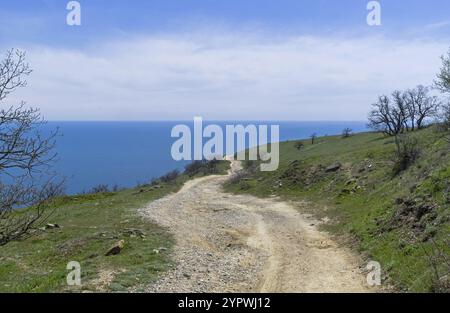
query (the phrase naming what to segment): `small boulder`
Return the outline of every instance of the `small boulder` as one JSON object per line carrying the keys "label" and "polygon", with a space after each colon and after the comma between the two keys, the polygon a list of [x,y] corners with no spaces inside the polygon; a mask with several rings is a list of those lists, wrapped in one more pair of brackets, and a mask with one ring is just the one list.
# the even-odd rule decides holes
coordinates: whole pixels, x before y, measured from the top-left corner
{"label": "small boulder", "polygon": [[341,164],[339,163],[335,163],[335,164],[328,166],[325,170],[325,172],[334,172],[338,171],[341,167]]}
{"label": "small boulder", "polygon": [[45,229],[52,229],[59,228],[61,227],[57,224],[53,224],[50,223],[46,224]]}
{"label": "small boulder", "polygon": [[116,255],[120,253],[124,246],[125,242],[124,240],[119,240],[115,245],[111,247],[105,255],[107,256]]}

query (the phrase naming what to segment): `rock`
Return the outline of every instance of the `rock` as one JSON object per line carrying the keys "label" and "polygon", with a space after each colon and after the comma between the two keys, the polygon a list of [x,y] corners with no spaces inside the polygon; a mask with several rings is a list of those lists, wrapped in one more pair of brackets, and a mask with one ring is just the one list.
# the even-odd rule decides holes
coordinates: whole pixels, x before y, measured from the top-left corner
{"label": "rock", "polygon": [[61,227],[57,224],[53,224],[50,223],[46,224],[45,229],[50,229],[59,228]]}
{"label": "rock", "polygon": [[339,163],[335,163],[335,164],[328,166],[325,170],[325,172],[334,172],[338,171],[341,167],[341,164]]}
{"label": "rock", "polygon": [[146,237],[144,232],[142,230],[136,229],[132,229],[128,228],[123,231],[123,235],[128,236],[132,238],[138,237],[142,238],[142,239]]}
{"label": "rock", "polygon": [[395,203],[398,205],[403,204],[405,200],[402,198],[397,198],[396,200],[395,198]]}
{"label": "rock", "polygon": [[125,242],[124,240],[119,240],[115,245],[111,247],[105,255],[107,256],[116,255],[120,253],[124,246]]}
{"label": "rock", "polygon": [[341,194],[343,195],[347,195],[352,193],[352,190],[348,189],[349,188],[345,188],[341,190]]}

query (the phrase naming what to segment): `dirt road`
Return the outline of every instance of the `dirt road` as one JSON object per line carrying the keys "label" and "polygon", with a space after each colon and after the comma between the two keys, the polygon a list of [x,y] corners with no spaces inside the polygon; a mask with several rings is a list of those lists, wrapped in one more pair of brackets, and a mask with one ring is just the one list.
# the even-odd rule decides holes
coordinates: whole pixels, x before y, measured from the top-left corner
{"label": "dirt road", "polygon": [[[261,199],[247,195],[232,195],[223,192],[221,186],[228,176],[209,176],[187,182],[179,192],[153,202],[139,212],[146,217],[169,229],[174,234],[176,241],[173,257],[177,265],[166,273],[160,280],[148,287],[148,292],[364,292],[371,291],[366,287],[365,278],[358,266],[358,260],[351,252],[332,241],[328,235],[316,229],[317,222],[289,204],[275,199]],[[233,162],[230,173],[239,169],[239,163]]]}

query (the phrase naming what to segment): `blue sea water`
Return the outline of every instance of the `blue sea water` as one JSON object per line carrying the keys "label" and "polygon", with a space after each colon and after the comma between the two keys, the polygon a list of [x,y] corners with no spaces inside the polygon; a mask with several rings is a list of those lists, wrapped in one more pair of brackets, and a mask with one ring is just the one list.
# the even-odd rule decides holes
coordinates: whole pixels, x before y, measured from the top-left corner
{"label": "blue sea water", "polygon": [[[56,151],[58,155],[54,168],[58,174],[66,178],[66,192],[71,195],[87,190],[99,184],[116,185],[123,187],[132,187],[139,183],[144,183],[173,169],[181,169],[186,165],[186,161],[175,162],[171,156],[171,145],[177,138],[171,138],[171,131],[173,126],[180,123],[192,126],[192,122],[177,122],[173,121],[149,122],[66,122],[51,121],[45,126],[49,129],[59,128],[60,135],[57,139]],[[349,127],[355,132],[366,131],[365,122],[253,122],[240,121],[236,122],[203,122],[204,126],[213,123],[223,127],[227,124],[264,124],[268,125],[275,124],[280,125],[280,141],[308,138],[312,133],[316,133],[320,136],[340,134],[344,128]]]}

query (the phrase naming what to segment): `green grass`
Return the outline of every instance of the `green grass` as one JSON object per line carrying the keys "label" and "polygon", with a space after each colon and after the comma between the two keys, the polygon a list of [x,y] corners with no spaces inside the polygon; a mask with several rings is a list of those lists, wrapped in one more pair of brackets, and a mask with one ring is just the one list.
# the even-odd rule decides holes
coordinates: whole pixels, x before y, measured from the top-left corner
{"label": "green grass", "polygon": [[[104,291],[114,291],[121,292],[131,290],[141,291],[144,286],[153,281],[163,272],[173,265],[169,257],[174,240],[164,229],[144,219],[137,214],[137,210],[151,201],[177,191],[189,177],[181,175],[174,183],[158,183],[159,188],[146,185],[113,193],[105,193],[71,196],[66,196],[56,199],[52,207],[55,211],[47,222],[60,225],[60,228],[36,231],[30,238],[20,241],[12,242],[0,248],[0,292],[65,292],[98,291],[102,286]],[[82,287],[69,287],[66,283],[66,277],[69,272],[66,268],[69,261],[77,261],[81,264]],[[122,238],[126,243],[120,254],[113,256],[104,256],[110,247]],[[126,229],[137,229],[143,232],[145,237],[127,234]],[[221,162],[218,167],[218,173],[225,173],[229,166],[228,162]],[[104,284],[100,277],[113,277]]]}
{"label": "green grass", "polygon": [[[405,171],[393,177],[393,154],[396,148],[393,139],[376,133],[362,133],[345,139],[339,136],[318,138],[313,146],[308,140],[303,141],[304,147],[297,151],[295,141],[280,143],[280,166],[276,172],[255,172],[247,175],[247,179],[228,184],[225,188],[229,191],[237,193],[249,193],[262,197],[277,195],[294,202],[305,199],[310,200],[309,211],[319,217],[328,217],[332,222],[324,226],[327,230],[354,246],[369,259],[380,262],[384,271],[388,276],[387,282],[401,290],[423,292],[434,290],[436,281],[429,257],[435,249],[435,242],[440,248],[442,253],[449,258],[450,248],[445,240],[449,239],[450,231],[449,221],[450,214],[448,189],[450,185],[450,163],[448,143],[443,139],[443,133],[435,132],[432,127],[413,133],[418,140],[421,153],[417,161]],[[416,223],[422,223],[424,228],[419,230],[407,222],[396,222],[394,217],[399,207],[396,203],[396,198],[409,199],[422,199],[418,202],[433,206],[433,210]],[[343,165],[338,172],[326,173],[325,168],[337,162]],[[438,267],[440,271],[448,270],[440,259]]]}

